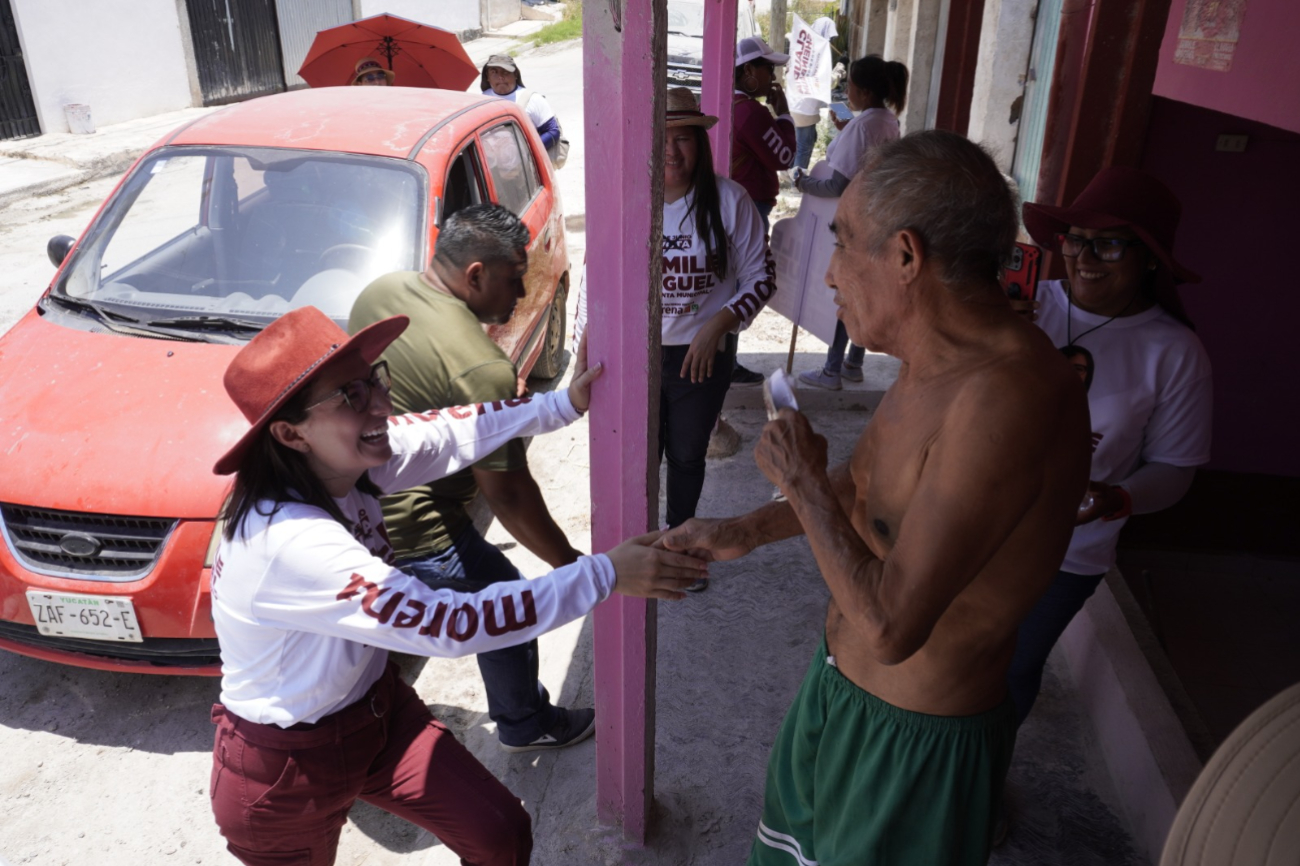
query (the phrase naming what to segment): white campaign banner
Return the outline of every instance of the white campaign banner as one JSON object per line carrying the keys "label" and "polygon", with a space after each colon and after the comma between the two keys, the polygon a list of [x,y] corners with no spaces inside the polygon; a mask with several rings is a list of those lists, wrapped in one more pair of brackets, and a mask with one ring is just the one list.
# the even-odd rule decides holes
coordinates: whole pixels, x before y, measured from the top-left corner
{"label": "white campaign banner", "polygon": [[815,114],[830,103],[832,86],[832,54],[829,40],[818,34],[795,13],[792,18],[794,23],[790,35],[791,55],[786,71],[786,93],[792,112],[803,114]]}
{"label": "white campaign banner", "polygon": [[[769,307],[827,343],[833,340],[836,322],[836,309],[833,299],[833,292],[824,282],[835,240],[829,230],[840,199],[803,195],[797,215],[777,221],[771,228],[771,245],[776,267],[777,290],[769,303]],[[832,176],[828,164],[822,161],[815,165],[809,176],[819,179]]]}

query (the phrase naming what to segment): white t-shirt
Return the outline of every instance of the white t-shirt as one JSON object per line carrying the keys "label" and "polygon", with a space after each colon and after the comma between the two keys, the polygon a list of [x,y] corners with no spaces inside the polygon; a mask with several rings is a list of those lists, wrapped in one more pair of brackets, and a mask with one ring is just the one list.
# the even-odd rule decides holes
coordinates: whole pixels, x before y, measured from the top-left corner
{"label": "white t-shirt", "polygon": [[661,345],[688,345],[703,324],[726,306],[740,319],[742,329],[746,327],[766,304],[776,290],[775,266],[769,251],[761,216],[745,189],[731,179],[716,176],[724,233],[729,242],[727,274],[720,281],[707,262],[706,247],[696,231],[696,214],[692,209],[694,191],[663,208],[662,316]]}
{"label": "white t-shirt", "polygon": [[484,95],[496,97],[520,104],[521,100],[525,111],[532,122],[535,128],[539,129],[551,119],[555,117],[555,114],[542,94],[521,87],[502,97],[490,88],[482,91]]}
{"label": "white t-shirt", "polygon": [[[1212,395],[1211,367],[1207,354],[1196,334],[1157,305],[1134,316],[1113,319],[1068,307],[1064,281],[1040,281],[1037,296],[1041,303],[1038,324],[1059,348],[1067,345],[1067,313],[1074,342],[1092,354],[1093,376],[1088,392],[1093,438],[1091,480],[1117,485],[1146,463],[1158,462],[1185,468],[1203,465],[1210,459]],[[1075,529],[1062,569],[1075,574],[1104,574],[1114,563],[1117,540],[1125,520],[1093,521]]]}
{"label": "white t-shirt", "polygon": [[857,173],[867,152],[873,147],[899,137],[899,123],[897,117],[886,108],[869,108],[858,115],[832,139],[826,150],[826,160],[831,168],[850,179]]}
{"label": "white t-shirt", "polygon": [[[426,656],[463,656],[525,642],[585,614],[612,592],[615,576],[611,561],[605,555],[589,556],[534,580],[502,581],[474,594],[432,589],[390,565],[391,553],[378,500],[355,489],[336,502],[352,526],[347,529],[318,507],[299,503],[284,504],[271,516],[252,511],[234,541],[221,540],[211,575],[213,617],[221,649],[223,677],[220,700],[228,710],[249,721],[288,727],[299,722],[313,722],[358,700],[384,671],[388,649]],[[370,478],[385,492],[406,489],[455,472],[517,437],[540,434],[563,427],[578,417],[564,390],[527,398],[390,418],[389,432],[394,454],[386,464],[370,471]]]}

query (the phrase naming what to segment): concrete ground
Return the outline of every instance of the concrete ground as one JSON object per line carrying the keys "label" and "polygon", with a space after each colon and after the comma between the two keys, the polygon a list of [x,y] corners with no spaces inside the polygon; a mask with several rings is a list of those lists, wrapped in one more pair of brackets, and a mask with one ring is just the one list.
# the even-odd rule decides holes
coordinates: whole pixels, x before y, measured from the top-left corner
{"label": "concrete ground", "polygon": [[[498,750],[474,660],[406,660],[406,670],[429,705],[489,768],[523,799],[534,818],[537,864],[736,864],[744,861],[758,819],[767,751],[820,635],[827,594],[803,539],[765,547],[744,560],[714,567],[715,584],[703,594],[659,606],[655,815],[647,848],[630,847],[594,817],[595,742],[558,752],[510,755]],[[215,679],[115,675],[0,655],[0,864],[232,864],[211,821],[207,797],[211,727],[207,713],[219,690]],[[1113,792],[1077,699],[1054,656],[1039,707],[1024,729],[1009,783],[1015,826],[995,864],[1135,864],[1140,862],[1113,805]],[[0,220],[0,263],[8,277],[0,293],[0,327],[6,328],[32,304],[53,271],[43,257],[44,238],[55,233],[79,234],[114,181],[107,159],[128,160],[171,127],[204,108],[104,130],[95,137],[50,136],[0,147]],[[571,43],[523,55],[520,60],[530,85],[547,93],[575,146],[561,177],[575,268],[583,259],[581,94],[552,84],[580,77],[579,47]],[[531,443],[530,460],[555,517],[578,548],[589,549],[589,480],[585,421]],[[710,463],[700,514],[727,514],[762,504],[773,494],[751,459],[763,420],[756,389],[733,391],[725,414],[744,438],[739,454]],[[401,862],[441,866],[458,862],[433,836],[361,803],[345,828],[338,863],[384,866]],[[897,367],[892,359],[873,355],[868,382],[839,393],[799,392],[802,406],[831,443],[832,458],[844,459]],[[589,617],[542,638],[543,681],[561,704],[590,705],[592,643]],[[790,323],[769,312],[741,340],[741,362],[763,373],[785,362]],[[494,524],[487,531],[527,575],[545,568]],[[817,366],[826,346],[805,333],[799,336],[795,372]],[[482,40],[467,46],[477,60],[511,44]],[[69,183],[50,181],[60,164],[79,172]]]}

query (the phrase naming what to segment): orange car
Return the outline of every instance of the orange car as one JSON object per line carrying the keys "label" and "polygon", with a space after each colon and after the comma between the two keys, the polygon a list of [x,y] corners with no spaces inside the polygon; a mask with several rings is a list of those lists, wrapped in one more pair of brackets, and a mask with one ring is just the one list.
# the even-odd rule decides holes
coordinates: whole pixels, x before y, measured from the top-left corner
{"label": "orange car", "polygon": [[558,191],[542,142],[520,108],[502,100],[430,89],[337,87],[278,94],[222,109],[175,131],[149,149],[125,176],[80,239],[54,238],[49,252],[59,270],[37,305],[0,339],[0,535],[0,649],[94,669],[218,675],[220,658],[210,613],[209,583],[218,512],[230,480],[212,474],[212,465],[248,425],[224,392],[222,377],[231,357],[259,330],[291,308],[314,304],[345,327],[352,301],[373,278],[396,270],[421,270],[430,257],[441,219],[469,204],[494,200],[520,215],[531,231],[527,293],[510,322],[489,331],[524,373],[550,378],[561,371],[568,261]]}

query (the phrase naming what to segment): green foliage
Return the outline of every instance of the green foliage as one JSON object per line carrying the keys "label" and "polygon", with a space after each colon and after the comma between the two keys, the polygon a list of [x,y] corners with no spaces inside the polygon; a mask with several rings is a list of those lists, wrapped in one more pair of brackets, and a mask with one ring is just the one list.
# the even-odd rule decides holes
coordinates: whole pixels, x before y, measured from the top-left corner
{"label": "green foliage", "polygon": [[526,41],[534,46],[539,46],[578,38],[582,37],[582,0],[567,0],[563,11],[561,20],[547,25],[529,37]]}

